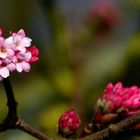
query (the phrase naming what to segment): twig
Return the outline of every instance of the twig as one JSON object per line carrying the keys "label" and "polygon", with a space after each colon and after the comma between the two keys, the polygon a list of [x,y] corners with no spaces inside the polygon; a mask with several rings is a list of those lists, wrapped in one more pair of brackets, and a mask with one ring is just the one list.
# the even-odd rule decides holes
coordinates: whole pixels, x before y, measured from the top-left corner
{"label": "twig", "polygon": [[53,138],[47,136],[42,132],[39,131],[23,121],[22,119],[18,117],[17,110],[17,102],[16,102],[12,88],[12,87],[8,78],[4,79],[3,78],[3,83],[5,90],[7,99],[8,113],[2,124],[0,124],[0,132],[5,131],[9,129],[19,129],[26,132],[31,135],[40,140],[53,140]]}
{"label": "twig", "polygon": [[140,123],[140,113],[139,113],[135,115],[134,115],[123,120],[115,124],[113,124],[109,125],[109,127],[105,129],[102,130],[90,135],[80,139],[78,140],[106,140],[112,138],[116,136],[118,136],[122,134],[127,131],[128,131],[133,128],[136,124]]}
{"label": "twig", "polygon": [[17,124],[17,128],[28,133],[33,136],[39,139],[40,140],[53,140],[53,138],[47,136],[43,133],[36,129],[31,126],[24,121],[23,120],[19,120],[19,123]]}
{"label": "twig", "polygon": [[8,78],[4,78],[2,82],[3,82],[4,87],[7,98],[7,104],[9,113],[8,111],[9,114],[15,114],[13,115],[17,116],[17,103],[15,99],[13,91],[11,86],[10,81]]}

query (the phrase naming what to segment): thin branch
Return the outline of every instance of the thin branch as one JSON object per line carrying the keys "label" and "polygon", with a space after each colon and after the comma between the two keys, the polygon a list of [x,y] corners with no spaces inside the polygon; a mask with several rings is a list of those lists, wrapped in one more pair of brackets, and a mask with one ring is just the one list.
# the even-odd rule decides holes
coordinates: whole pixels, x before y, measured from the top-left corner
{"label": "thin branch", "polygon": [[0,132],[5,131],[9,129],[19,129],[26,132],[31,135],[40,140],[53,140],[52,138],[47,136],[42,132],[34,128],[28,124],[24,122],[21,118],[18,117],[17,110],[17,103],[15,98],[14,95],[12,88],[12,87],[8,78],[4,79],[3,78],[3,83],[5,90],[7,99],[8,113],[2,124],[0,124]]}
{"label": "thin branch", "polygon": [[115,124],[113,124],[109,125],[109,127],[105,129],[102,130],[90,135],[80,139],[78,140],[106,140],[112,138],[116,136],[118,136],[126,132],[126,131],[130,131],[130,129],[132,129],[136,124],[140,123],[140,113],[139,113],[135,115],[134,115],[123,120]]}
{"label": "thin branch", "polygon": [[8,78],[4,78],[2,82],[3,82],[4,87],[7,98],[7,104],[9,112],[8,111],[9,115],[11,114],[15,114],[13,115],[17,116],[17,103],[15,99],[11,84],[10,85],[10,80]]}
{"label": "thin branch", "polygon": [[17,128],[28,133],[29,134],[39,139],[40,140],[52,140],[54,139],[45,135],[45,134],[34,128],[22,120],[21,119],[17,125]]}

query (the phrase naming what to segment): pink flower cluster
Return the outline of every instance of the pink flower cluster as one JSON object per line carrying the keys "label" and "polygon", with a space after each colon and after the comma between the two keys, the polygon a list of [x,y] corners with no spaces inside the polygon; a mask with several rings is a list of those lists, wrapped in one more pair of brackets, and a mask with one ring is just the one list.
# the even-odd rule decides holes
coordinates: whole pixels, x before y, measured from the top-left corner
{"label": "pink flower cluster", "polygon": [[74,109],[71,109],[65,112],[60,116],[59,123],[59,132],[62,136],[67,137],[68,137],[74,134],[76,130],[77,130],[81,123],[81,121],[80,116],[76,113]]}
{"label": "pink flower cluster", "polygon": [[96,105],[96,111],[94,119],[95,123],[100,126],[101,125],[115,122],[137,113],[140,112],[140,88],[136,86],[127,87],[123,87],[122,83],[120,82],[119,82],[114,85],[111,83],[108,84],[102,95],[98,100],[97,104]]}
{"label": "pink flower cluster", "polygon": [[30,70],[30,64],[38,60],[39,51],[36,47],[31,45],[31,39],[25,35],[25,33],[23,29],[21,29],[16,33],[10,33],[10,35],[8,38],[4,38],[2,35],[3,32],[1,28],[0,30],[0,80],[4,79],[2,78],[6,78],[11,74],[9,73],[14,71],[23,72],[21,71],[29,72]]}

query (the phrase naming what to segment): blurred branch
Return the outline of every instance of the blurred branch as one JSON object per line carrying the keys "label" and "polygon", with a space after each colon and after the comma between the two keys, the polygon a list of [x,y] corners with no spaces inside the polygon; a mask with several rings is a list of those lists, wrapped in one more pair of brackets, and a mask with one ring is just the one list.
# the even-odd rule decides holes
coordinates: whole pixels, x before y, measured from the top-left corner
{"label": "blurred branch", "polygon": [[[105,129],[102,130],[90,135],[80,139],[78,140],[105,140],[110,139],[116,136],[120,136],[128,131],[129,133],[129,130],[131,134],[131,130],[134,131],[134,128],[133,130],[132,128],[137,124],[140,123],[140,113],[139,113],[135,115],[134,115],[123,120],[115,124],[108,125],[110,126],[109,127]],[[128,133],[127,134],[128,136]]]}
{"label": "blurred branch", "polygon": [[5,131],[9,129],[19,129],[26,132],[31,135],[40,140],[52,140],[52,138],[47,136],[43,133],[36,129],[31,126],[23,121],[18,115],[17,112],[17,103],[15,99],[14,95],[10,82],[8,78],[4,78],[3,81],[3,83],[5,90],[7,98],[8,113],[2,124],[0,124],[0,132],[1,132]]}

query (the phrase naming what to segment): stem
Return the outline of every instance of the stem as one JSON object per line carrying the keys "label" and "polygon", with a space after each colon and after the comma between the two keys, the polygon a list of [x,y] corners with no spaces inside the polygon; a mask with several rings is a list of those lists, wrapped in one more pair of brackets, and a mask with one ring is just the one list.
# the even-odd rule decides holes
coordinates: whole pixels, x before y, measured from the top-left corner
{"label": "stem", "polygon": [[10,80],[8,78],[4,78],[3,81],[3,83],[5,90],[7,98],[7,105],[9,110],[8,115],[13,115],[17,116],[17,103],[15,99],[11,84],[10,85]]}
{"label": "stem", "polygon": [[45,134],[34,128],[22,120],[19,120],[19,123],[17,124],[17,128],[23,131],[24,131],[29,134],[39,139],[40,140],[52,140],[54,139],[45,135]]}
{"label": "stem", "polygon": [[11,84],[10,85],[10,81],[7,77],[6,79],[3,79],[3,83],[7,98],[8,113],[6,118],[4,119],[3,124],[0,125],[0,132],[10,129],[17,129],[17,128],[28,133],[29,134],[39,139],[40,140],[53,140],[52,138],[47,136],[43,133],[36,129],[31,126],[23,121],[23,120],[18,117],[17,110],[17,103],[15,99]]}
{"label": "stem", "polygon": [[139,113],[135,115],[134,115],[123,120],[115,124],[113,124],[109,125],[109,127],[105,129],[99,131],[95,133],[80,139],[78,140],[109,140],[111,138],[115,138],[113,137],[118,136],[118,139],[120,135],[121,137],[123,133],[124,134],[126,132],[128,136],[129,134],[127,132],[131,133],[132,130],[134,130],[134,126],[139,123],[140,123],[140,113]]}
{"label": "stem", "polygon": [[17,113],[17,103],[15,99],[11,84],[10,85],[10,80],[8,78],[4,78],[3,81],[3,83],[7,99],[8,112],[7,116],[4,120],[3,125],[5,129],[9,129],[14,128],[16,127],[16,123],[17,123],[19,119]]}

